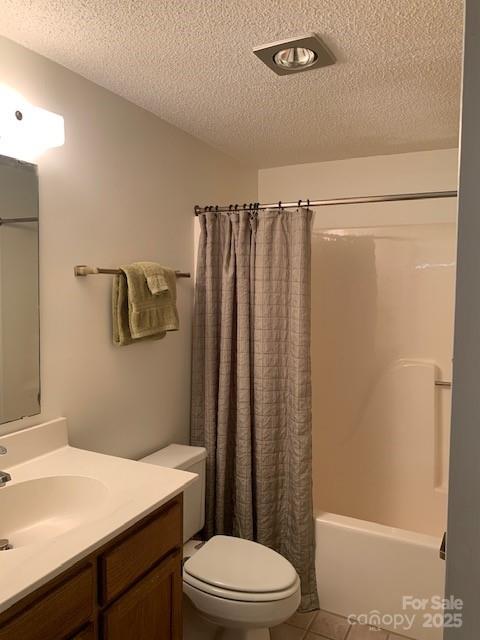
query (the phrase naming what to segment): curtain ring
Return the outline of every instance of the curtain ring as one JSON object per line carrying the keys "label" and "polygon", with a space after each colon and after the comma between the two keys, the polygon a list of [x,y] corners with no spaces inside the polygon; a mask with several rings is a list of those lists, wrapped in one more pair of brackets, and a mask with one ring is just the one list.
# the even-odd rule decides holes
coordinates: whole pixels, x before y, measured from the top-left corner
{"label": "curtain ring", "polygon": [[301,208],[301,202],[302,202],[300,198],[298,201],[298,208]]}
{"label": "curtain ring", "polygon": [[230,204],[229,207],[229,212],[232,211],[233,205],[234,204]]}
{"label": "curtain ring", "polygon": [[280,200],[278,203],[278,206],[279,212],[282,211],[282,204]]}
{"label": "curtain ring", "polygon": [[235,211],[239,210],[238,209],[238,206],[240,205],[236,204],[235,203],[234,210]]}
{"label": "curtain ring", "polygon": [[307,207],[309,210],[310,206],[310,201],[311,200],[307,199]]}

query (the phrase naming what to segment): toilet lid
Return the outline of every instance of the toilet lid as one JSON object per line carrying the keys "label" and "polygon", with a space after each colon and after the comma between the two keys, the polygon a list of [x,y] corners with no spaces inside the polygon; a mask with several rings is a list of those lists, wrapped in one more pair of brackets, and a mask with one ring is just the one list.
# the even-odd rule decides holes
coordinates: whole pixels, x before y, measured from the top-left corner
{"label": "toilet lid", "polygon": [[286,590],[295,585],[298,580],[297,574],[291,563],[278,553],[264,546],[254,542],[233,537],[221,536],[214,536],[205,545],[186,561],[184,568],[185,573],[204,583],[231,591],[251,593],[269,593]]}

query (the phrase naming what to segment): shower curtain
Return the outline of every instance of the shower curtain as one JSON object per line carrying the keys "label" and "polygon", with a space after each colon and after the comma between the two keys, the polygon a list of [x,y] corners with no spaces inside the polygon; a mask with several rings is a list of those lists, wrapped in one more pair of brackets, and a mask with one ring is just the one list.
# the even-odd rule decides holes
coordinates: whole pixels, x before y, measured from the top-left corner
{"label": "shower curtain", "polygon": [[310,252],[312,212],[306,208],[294,211],[270,210],[259,212],[240,211],[226,214],[207,212],[199,216],[201,231],[197,267],[194,319],[191,442],[207,448],[206,535],[227,534],[257,541],[276,550],[292,562],[300,576],[302,588],[301,610],[306,611],[318,608],[314,563],[314,526],[312,502],[311,440],[310,315]]}

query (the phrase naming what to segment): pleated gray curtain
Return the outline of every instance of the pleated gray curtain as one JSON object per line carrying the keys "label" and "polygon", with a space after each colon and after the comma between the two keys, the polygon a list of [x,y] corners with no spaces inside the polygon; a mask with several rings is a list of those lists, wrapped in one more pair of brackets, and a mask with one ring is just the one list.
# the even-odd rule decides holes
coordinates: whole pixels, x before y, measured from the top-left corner
{"label": "pleated gray curtain", "polygon": [[207,449],[206,535],[225,534],[255,540],[276,550],[292,562],[300,576],[302,585],[301,611],[318,608],[314,563],[314,529],[312,494],[310,335],[310,258],[312,213],[305,208],[292,211],[267,210],[254,214],[244,211],[222,214],[211,212],[199,215],[201,231],[197,267],[194,320],[191,442]]}

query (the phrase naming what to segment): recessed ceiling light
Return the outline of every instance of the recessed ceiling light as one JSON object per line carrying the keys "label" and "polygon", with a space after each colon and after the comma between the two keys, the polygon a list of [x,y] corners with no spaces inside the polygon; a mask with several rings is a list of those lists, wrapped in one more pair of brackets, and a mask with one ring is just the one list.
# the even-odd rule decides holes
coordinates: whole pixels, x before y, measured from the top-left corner
{"label": "recessed ceiling light", "polygon": [[276,52],[273,58],[274,62],[277,66],[291,70],[298,69],[311,66],[317,60],[317,54],[310,49],[302,47],[290,47]]}
{"label": "recessed ceiling light", "polygon": [[314,69],[334,64],[335,58],[318,36],[314,34],[292,38],[260,46],[253,49],[254,54],[258,57],[271,69],[279,75],[287,75],[301,71]]}

